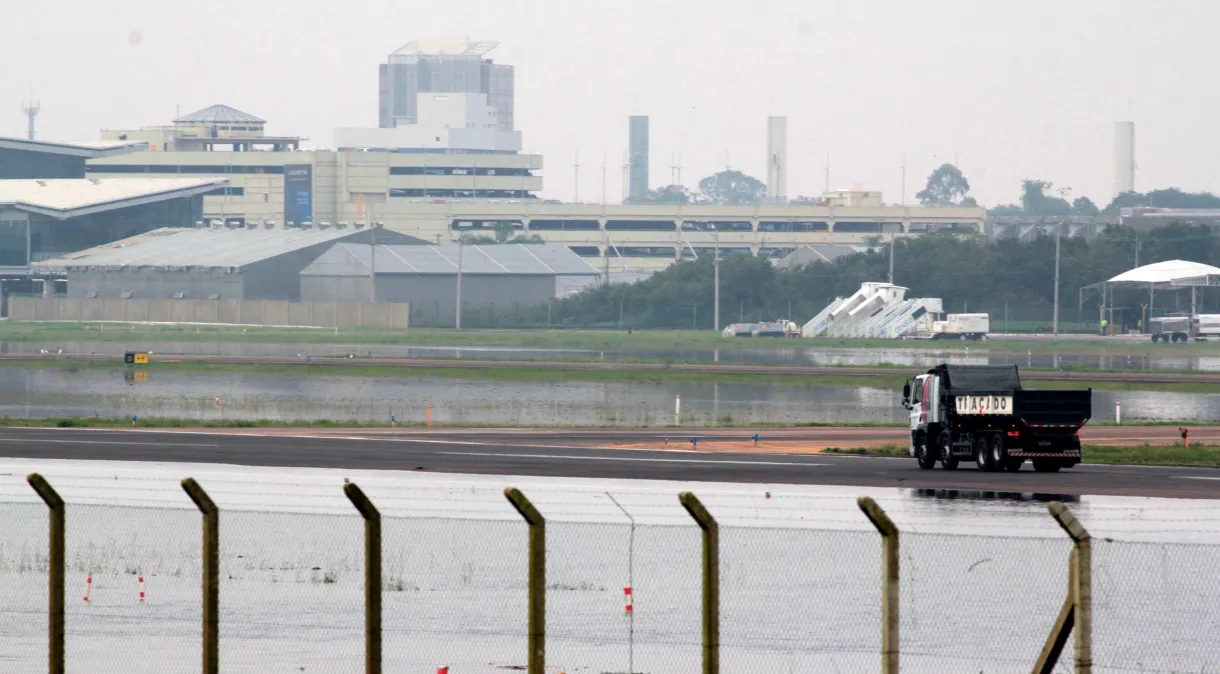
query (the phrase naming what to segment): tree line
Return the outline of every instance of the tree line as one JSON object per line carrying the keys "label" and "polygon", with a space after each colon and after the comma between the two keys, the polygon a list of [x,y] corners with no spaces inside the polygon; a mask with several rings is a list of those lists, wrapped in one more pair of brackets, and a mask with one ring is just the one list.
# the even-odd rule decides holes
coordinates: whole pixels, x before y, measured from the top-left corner
{"label": "tree line", "polygon": [[[1043,235],[1031,240],[1003,239],[993,242],[981,238],[933,234],[899,239],[895,245],[894,283],[909,288],[908,297],[942,297],[946,312],[988,312],[997,331],[1005,319],[1049,328],[1053,311],[1055,248],[1054,236]],[[782,270],[763,258],[732,254],[721,259],[721,328],[732,322],[789,319],[803,323],[836,298],[854,293],[864,281],[886,281],[889,264],[888,247],[874,247],[859,253]],[[713,329],[713,261],[708,254],[697,259],[681,261],[637,283],[598,287],[552,303],[552,326],[618,326],[636,328]],[[1172,224],[1145,234],[1112,226],[1094,241],[1063,237],[1060,242],[1060,317],[1063,322],[1076,321],[1098,325],[1100,296],[1092,292],[1080,303],[1082,287],[1110,278],[1137,265],[1178,258],[1220,266],[1220,240],[1207,225]],[[1114,322],[1135,327],[1150,299],[1143,289],[1116,290],[1112,305],[1121,309]],[[1189,296],[1157,293],[1154,306],[1161,309],[1189,308]],[[1200,292],[1202,310],[1220,311],[1220,296]],[[521,322],[537,324],[540,315],[518,311]]]}

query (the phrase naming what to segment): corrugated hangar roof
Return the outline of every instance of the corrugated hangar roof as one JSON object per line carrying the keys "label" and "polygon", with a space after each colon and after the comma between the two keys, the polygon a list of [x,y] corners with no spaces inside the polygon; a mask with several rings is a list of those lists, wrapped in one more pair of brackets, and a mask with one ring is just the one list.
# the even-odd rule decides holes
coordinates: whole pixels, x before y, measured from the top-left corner
{"label": "corrugated hangar roof", "polygon": [[9,137],[0,137],[0,149],[74,156],[90,159],[120,155],[147,150],[150,145],[145,141],[118,141],[53,142]]}
{"label": "corrugated hangar roof", "polygon": [[218,104],[197,111],[176,119],[174,123],[248,123],[265,124],[264,120],[226,105]]}
{"label": "corrugated hangar roof", "polygon": [[0,205],[62,219],[99,212],[199,194],[227,185],[228,180],[220,178],[116,178],[106,179],[89,178],[85,179],[34,179],[0,180]]}
{"label": "corrugated hangar roof", "polygon": [[[348,237],[368,235],[369,229],[294,229],[162,228],[129,238],[33,264],[34,269],[131,268],[142,267],[165,268],[217,268],[240,267],[317,244],[338,241]],[[397,233],[379,230],[378,237],[396,238],[408,243],[417,239]]]}
{"label": "corrugated hangar roof", "polygon": [[[563,244],[505,244],[461,246],[461,267],[463,274],[490,275],[527,275],[598,276],[599,272]],[[447,275],[458,273],[459,246],[455,244],[414,246],[378,244],[376,248],[376,274],[414,274]],[[341,243],[333,247],[304,269],[301,274],[315,276],[367,276],[373,266],[372,246],[366,244]]]}

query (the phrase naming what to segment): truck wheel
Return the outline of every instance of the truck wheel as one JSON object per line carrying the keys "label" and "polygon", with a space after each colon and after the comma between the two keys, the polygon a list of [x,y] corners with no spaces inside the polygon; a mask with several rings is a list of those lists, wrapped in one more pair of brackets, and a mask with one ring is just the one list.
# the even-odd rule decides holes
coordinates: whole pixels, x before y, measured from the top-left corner
{"label": "truck wheel", "polygon": [[1157,343],[1159,340],[1159,335],[1155,334],[1151,334],[1151,339],[1153,343]]}
{"label": "truck wheel", "polygon": [[959,463],[959,459],[952,454],[952,445],[950,431],[944,431],[939,435],[940,455],[940,459],[943,470],[954,470],[958,468]]}
{"label": "truck wheel", "polygon": [[915,440],[915,449],[917,461],[920,468],[926,470],[934,468],[937,457],[935,451],[930,447],[926,436],[920,433]]}
{"label": "truck wheel", "polygon": [[990,446],[989,462],[993,471],[998,471],[1006,467],[1008,460],[1007,450],[1004,445],[1004,438],[1003,434],[996,434],[992,439]]}
{"label": "truck wheel", "polygon": [[1036,472],[1047,472],[1051,473],[1058,472],[1062,466],[1059,463],[1051,460],[1041,459],[1033,459],[1033,465]]}
{"label": "truck wheel", "polygon": [[988,440],[986,436],[980,436],[974,443],[974,454],[978,470],[982,472],[992,472],[996,467],[992,462],[990,454]]}

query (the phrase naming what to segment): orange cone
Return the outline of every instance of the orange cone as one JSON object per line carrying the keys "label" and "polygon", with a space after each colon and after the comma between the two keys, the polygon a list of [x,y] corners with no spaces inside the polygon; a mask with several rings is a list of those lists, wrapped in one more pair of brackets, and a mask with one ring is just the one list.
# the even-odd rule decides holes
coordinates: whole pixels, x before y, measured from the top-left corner
{"label": "orange cone", "polygon": [[625,602],[625,609],[626,613],[631,614],[633,613],[633,602],[632,589],[633,588],[629,587],[624,588]]}
{"label": "orange cone", "polygon": [[87,576],[86,586],[83,598],[83,601],[88,602],[90,594],[92,581],[91,575]]}
{"label": "orange cone", "polygon": [[138,576],[138,593],[139,601],[142,602],[145,600],[145,584],[143,576]]}

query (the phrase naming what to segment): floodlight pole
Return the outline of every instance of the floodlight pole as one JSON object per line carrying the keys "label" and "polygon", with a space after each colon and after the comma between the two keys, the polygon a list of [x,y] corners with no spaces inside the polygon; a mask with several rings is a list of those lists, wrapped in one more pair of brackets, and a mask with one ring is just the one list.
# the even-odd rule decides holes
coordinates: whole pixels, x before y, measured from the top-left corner
{"label": "floodlight pole", "polygon": [[714,259],[713,263],[714,267],[714,310],[713,331],[720,330],[720,269],[718,228],[716,223],[712,223],[714,234]]}
{"label": "floodlight pole", "polygon": [[1059,334],[1059,301],[1060,279],[1060,241],[1061,223],[1056,223],[1055,240],[1055,264],[1054,285],[1053,308],[1053,321],[1052,330],[1053,334]]}
{"label": "floodlight pole", "polygon": [[458,245],[458,264],[456,284],[455,330],[461,330],[462,308],[463,257],[464,237],[459,230]]}

